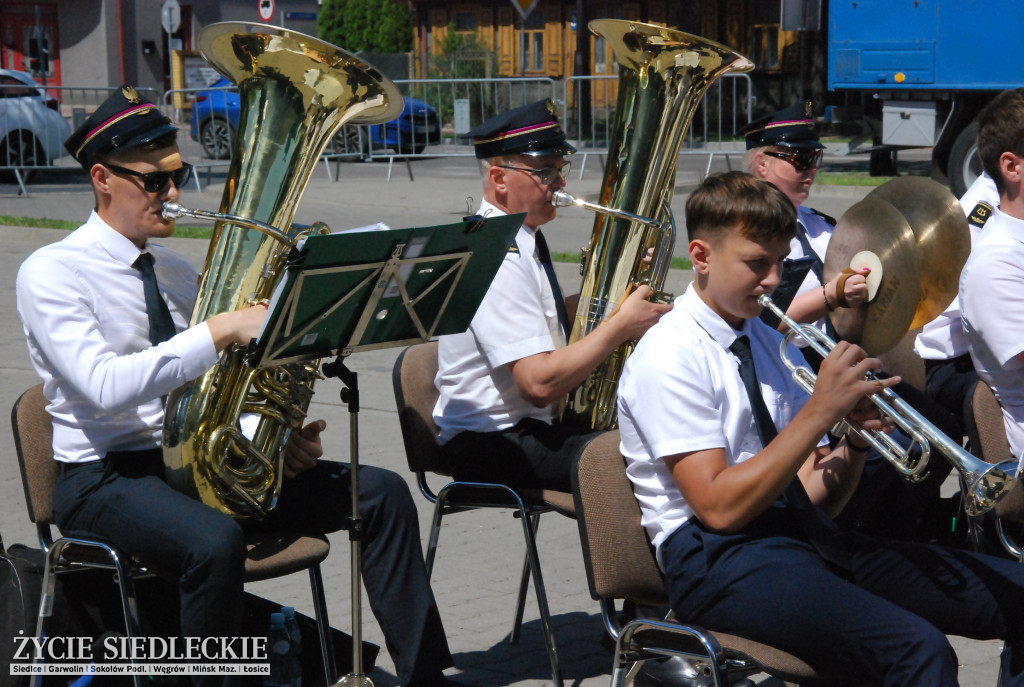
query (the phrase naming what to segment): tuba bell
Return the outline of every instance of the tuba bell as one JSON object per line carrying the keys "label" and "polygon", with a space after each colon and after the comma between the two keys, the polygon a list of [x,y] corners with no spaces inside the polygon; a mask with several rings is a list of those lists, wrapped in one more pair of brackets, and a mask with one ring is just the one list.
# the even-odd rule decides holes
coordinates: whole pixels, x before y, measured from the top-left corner
{"label": "tuba bell", "polygon": [[[623,20],[602,19],[589,22],[589,30],[608,41],[620,66],[619,97],[598,205],[577,202],[566,194],[554,198],[556,204],[577,204],[598,211],[585,263],[579,303],[569,341],[574,342],[589,333],[610,314],[635,283],[648,283],[658,292],[664,284],[674,244],[675,228],[670,208],[679,151],[699,102],[713,82],[725,73],[751,71],[754,63],[727,47],[699,37],[658,26]],[[616,425],[616,393],[622,366],[634,345],[628,343],[620,345],[568,398],[562,420],[596,429],[613,429]],[[651,263],[644,261],[649,249],[655,249]]]}
{"label": "tuba bell", "polygon": [[[339,48],[309,36],[269,25],[227,22],[210,25],[199,34],[201,54],[218,71],[239,87],[240,111],[237,135],[219,213],[206,213],[165,206],[165,215],[217,218],[190,323],[191,327],[215,315],[269,299],[283,275],[283,262],[295,242],[307,235],[326,232],[326,226],[294,227],[291,222],[310,175],[325,146],[345,124],[374,124],[392,120],[402,112],[404,98],[393,84],[370,65]],[[244,362],[244,348],[227,349],[216,366],[168,396],[163,436],[164,457],[169,484],[232,516],[261,518],[275,506],[282,482],[283,448],[292,432],[302,425],[319,371],[319,360],[255,370]]]}

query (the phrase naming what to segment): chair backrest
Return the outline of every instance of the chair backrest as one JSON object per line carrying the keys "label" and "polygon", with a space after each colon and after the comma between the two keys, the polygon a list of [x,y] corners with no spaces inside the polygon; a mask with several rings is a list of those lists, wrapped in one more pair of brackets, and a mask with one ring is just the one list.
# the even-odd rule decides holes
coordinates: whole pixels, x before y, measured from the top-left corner
{"label": "chair backrest", "polygon": [[619,431],[610,431],[602,434],[588,444],[579,457],[573,475],[573,489],[585,563],[592,597],[601,600],[624,599],[647,605],[663,605],[667,603],[664,582],[653,551],[641,522],[641,512],[625,470],[625,462],[619,451]]}
{"label": "chair backrest", "polygon": [[[1012,457],[1011,450],[1005,428],[1002,409],[991,388],[986,382],[979,380],[966,398],[964,415],[967,426],[967,434],[974,453],[987,462],[996,463],[1004,461]],[[998,503],[994,510],[995,515],[1001,518],[1024,521],[1024,488],[1018,480],[1007,496]]]}
{"label": "chair backrest", "polygon": [[24,392],[16,402],[12,410],[12,429],[30,520],[38,525],[49,525],[53,523],[53,491],[58,475],[58,464],[53,460],[52,439],[52,420],[46,409],[47,401],[42,392],[43,385],[39,384]]}
{"label": "chair backrest", "polygon": [[398,414],[409,466],[412,471],[417,473],[432,472],[448,475],[449,471],[445,468],[443,455],[436,441],[439,429],[433,420],[433,410],[439,396],[434,380],[438,370],[438,343],[434,341],[411,345],[401,353],[395,362],[392,377]]}

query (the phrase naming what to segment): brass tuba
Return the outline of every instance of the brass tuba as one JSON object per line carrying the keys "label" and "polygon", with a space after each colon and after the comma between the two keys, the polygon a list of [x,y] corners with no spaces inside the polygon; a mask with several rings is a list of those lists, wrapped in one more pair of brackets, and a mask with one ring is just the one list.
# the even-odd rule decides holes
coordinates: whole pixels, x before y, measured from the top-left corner
{"label": "brass tuba", "polygon": [[[613,49],[620,68],[619,96],[603,182],[591,241],[583,271],[584,277],[570,343],[586,335],[605,319],[636,283],[649,283],[657,292],[663,286],[674,242],[675,229],[670,210],[679,151],[697,106],[712,83],[725,73],[751,71],[754,63],[727,47],[695,36],[658,26],[623,20],[602,19],[589,22],[590,31],[604,38]],[[625,342],[569,396],[563,420],[601,430],[616,427],[616,391],[622,366],[634,344]],[[643,261],[650,247],[655,249],[655,258],[649,265]],[[554,199],[559,205],[575,201],[565,197]]]}
{"label": "brass tuba", "polygon": [[[380,124],[401,114],[404,99],[395,86],[370,65],[336,47],[312,37],[268,25],[226,22],[205,27],[198,38],[202,54],[213,67],[239,87],[240,110],[237,137],[218,214],[165,207],[165,216],[216,217],[216,223],[191,320],[193,326],[215,315],[270,298],[281,277],[284,260],[297,239],[327,230],[320,222],[310,228],[290,224],[311,172],[326,145],[344,124]],[[232,516],[261,518],[275,506],[282,481],[283,448],[293,430],[301,426],[311,399],[313,382],[319,377],[319,360],[256,370],[245,363],[243,348],[225,350],[218,364],[196,380],[176,390],[167,399],[163,441],[168,480],[175,487]]]}

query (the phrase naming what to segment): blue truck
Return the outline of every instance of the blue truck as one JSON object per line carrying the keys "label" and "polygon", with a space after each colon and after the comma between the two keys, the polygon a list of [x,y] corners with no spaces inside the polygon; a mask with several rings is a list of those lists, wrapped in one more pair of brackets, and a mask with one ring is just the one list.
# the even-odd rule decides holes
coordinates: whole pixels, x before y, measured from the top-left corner
{"label": "blue truck", "polygon": [[995,93],[1024,85],[1024,3],[1019,0],[828,0],[828,88],[834,95],[847,94],[847,102],[861,106],[862,115],[870,119],[875,137],[888,149],[932,146],[932,175],[946,179],[958,197],[982,171],[976,155],[976,115]]}

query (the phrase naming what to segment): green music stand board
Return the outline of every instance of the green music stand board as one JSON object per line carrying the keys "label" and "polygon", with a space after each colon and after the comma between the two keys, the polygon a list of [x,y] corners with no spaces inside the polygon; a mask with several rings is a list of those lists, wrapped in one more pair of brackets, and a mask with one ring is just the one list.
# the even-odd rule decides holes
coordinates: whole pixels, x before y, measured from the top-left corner
{"label": "green music stand board", "polygon": [[286,272],[272,300],[264,331],[246,355],[248,364],[261,367],[414,343],[444,334],[465,331],[525,217],[519,214],[473,219],[457,223],[430,227],[343,232],[311,237],[293,251],[286,264]]}

